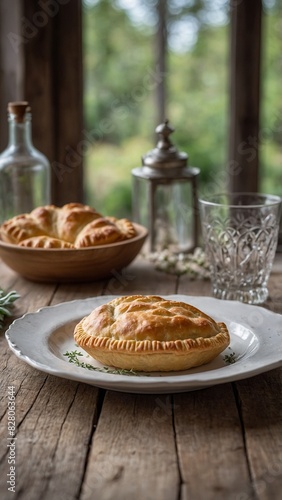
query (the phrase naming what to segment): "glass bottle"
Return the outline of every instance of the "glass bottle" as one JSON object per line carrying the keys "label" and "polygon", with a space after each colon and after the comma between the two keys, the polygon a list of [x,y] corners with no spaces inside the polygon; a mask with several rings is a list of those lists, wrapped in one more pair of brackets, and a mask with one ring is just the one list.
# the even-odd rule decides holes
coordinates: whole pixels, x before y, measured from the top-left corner
{"label": "glass bottle", "polygon": [[7,147],[0,155],[0,223],[18,214],[24,213],[28,213],[36,207],[51,203],[51,177],[50,164],[46,156],[39,152],[32,144],[31,129],[31,111],[28,102],[12,102],[8,104],[9,142]]}

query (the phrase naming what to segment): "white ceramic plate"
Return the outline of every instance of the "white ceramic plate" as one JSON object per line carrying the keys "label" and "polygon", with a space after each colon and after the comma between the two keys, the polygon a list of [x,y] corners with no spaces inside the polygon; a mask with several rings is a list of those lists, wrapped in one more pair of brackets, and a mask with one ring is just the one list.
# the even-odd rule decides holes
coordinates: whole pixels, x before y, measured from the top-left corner
{"label": "white ceramic plate", "polygon": [[[35,313],[30,313],[14,321],[5,334],[11,350],[20,358],[35,368],[46,373],[112,390],[136,393],[169,393],[190,391],[250,377],[282,365],[282,315],[276,314],[261,307],[248,305],[232,301],[223,301],[208,297],[195,297],[183,295],[172,295],[164,297],[174,300],[179,300],[194,305],[218,321],[224,321],[230,330],[231,345],[212,362],[199,368],[178,372],[141,374],[133,375],[90,370],[70,363],[65,353],[71,351],[84,352],[74,344],[73,335],[74,325],[96,307],[114,298],[113,296],[104,296],[68,302],[53,306],[43,308]],[[101,365],[86,354],[78,359],[101,369]],[[235,352],[235,364],[226,363],[224,357]]]}

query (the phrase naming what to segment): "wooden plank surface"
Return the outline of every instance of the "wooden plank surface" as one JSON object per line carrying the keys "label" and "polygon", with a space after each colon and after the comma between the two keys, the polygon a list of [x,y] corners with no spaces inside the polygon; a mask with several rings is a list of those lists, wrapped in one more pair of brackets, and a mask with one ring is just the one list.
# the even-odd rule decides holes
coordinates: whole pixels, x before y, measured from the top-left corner
{"label": "wooden plank surface", "polygon": [[129,500],[136,499],[157,500],[177,500],[178,492],[179,476],[172,421],[172,409],[169,401],[169,396],[149,395],[138,395],[108,392],[105,398],[101,415],[95,434],[90,453],[82,493],[82,500],[89,500],[93,498],[99,498],[99,500]]}
{"label": "wooden plank surface", "polygon": [[239,406],[244,427],[246,446],[252,479],[257,497],[262,500],[280,500],[282,488],[282,431],[281,427],[282,419],[282,369],[276,369],[248,380],[241,381],[236,384],[238,393],[239,402]]}
{"label": "wooden plank surface", "polygon": [[176,276],[166,274],[155,270],[154,265],[140,258],[135,260],[133,264],[132,264],[121,273],[117,272],[109,281],[104,291],[104,295],[109,295],[144,294],[157,294],[164,295],[177,293],[177,286],[178,280]]}
{"label": "wooden plank surface", "polygon": [[194,499],[199,500],[223,500],[231,498],[244,498],[242,494],[251,495],[251,490],[247,459],[245,454],[244,441],[236,403],[231,383],[225,385],[178,395],[174,395],[175,427],[177,445],[182,481],[182,500]]}
{"label": "wooden plank surface", "polygon": [[48,376],[29,409],[28,415],[18,423],[17,442],[17,460],[20,465],[20,471],[16,487],[23,492],[23,498],[34,500],[41,498],[76,498],[80,490],[81,482],[87,457],[89,441],[91,437],[97,413],[97,407],[98,389],[85,385],[75,383],[55,377]]}
{"label": "wooden plank surface", "polygon": [[[232,384],[225,384],[207,389],[171,395],[157,395],[128,394],[104,390],[49,375],[34,369],[19,359],[10,351],[2,333],[0,340],[1,379],[0,408],[0,442],[4,444],[0,449],[0,497],[6,500],[13,494],[7,491],[7,388],[14,385],[16,394],[17,448],[17,474],[15,500],[51,500],[58,498],[73,500],[86,500],[94,498],[101,500],[202,500],[264,500],[281,498],[282,456],[282,403],[281,398],[282,370],[280,369]],[[15,304],[14,317],[18,317],[27,312],[32,312],[43,306],[91,296],[143,293],[167,294],[182,293],[189,295],[210,295],[209,281],[191,280],[185,275],[180,278],[156,271],[153,265],[138,259],[122,273],[117,273],[109,280],[75,285],[35,284],[19,277],[0,262],[0,286],[6,289],[15,289],[22,295]],[[282,313],[282,295],[281,262],[277,260],[270,281],[270,298],[266,307]]]}

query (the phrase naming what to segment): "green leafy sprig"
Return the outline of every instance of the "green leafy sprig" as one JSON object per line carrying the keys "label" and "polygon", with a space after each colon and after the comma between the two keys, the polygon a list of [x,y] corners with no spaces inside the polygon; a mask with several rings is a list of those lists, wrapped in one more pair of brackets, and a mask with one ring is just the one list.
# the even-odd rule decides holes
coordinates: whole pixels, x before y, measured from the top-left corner
{"label": "green leafy sprig", "polygon": [[105,373],[122,375],[135,376],[139,376],[143,374],[141,374],[132,370],[121,369],[115,368],[106,367],[106,366],[99,368],[100,367],[95,367],[92,365],[79,360],[79,356],[80,357],[84,355],[80,352],[76,350],[72,351],[68,351],[63,355],[67,357],[69,362],[74,364],[79,367],[87,369],[93,371]]}
{"label": "green leafy sprig", "polygon": [[235,352],[233,350],[231,353],[224,356],[223,359],[226,364],[233,364],[237,361]]}
{"label": "green leafy sprig", "polygon": [[3,321],[5,317],[9,317],[13,314],[12,313],[10,309],[15,301],[16,300],[21,296],[15,291],[12,291],[8,293],[4,294],[6,293],[1,289],[0,290],[0,329],[3,325]]}

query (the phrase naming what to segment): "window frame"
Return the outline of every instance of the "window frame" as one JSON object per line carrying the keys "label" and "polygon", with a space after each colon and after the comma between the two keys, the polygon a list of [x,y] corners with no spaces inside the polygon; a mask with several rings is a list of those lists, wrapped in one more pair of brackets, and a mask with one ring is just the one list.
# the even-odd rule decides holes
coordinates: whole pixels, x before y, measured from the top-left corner
{"label": "window frame", "polygon": [[[2,99],[1,115],[3,122],[4,115],[3,104],[11,100],[26,99],[32,104],[34,145],[49,158],[52,168],[52,202],[58,206],[71,201],[84,201],[83,178],[83,105],[82,0],[57,0],[45,4],[53,5],[53,11],[42,7],[45,3],[34,0],[12,1],[0,3],[0,39],[2,49],[0,53],[0,88]],[[259,137],[260,83],[261,33],[262,0],[230,0],[231,21],[230,40],[230,56],[229,133],[227,159],[227,167],[230,191],[258,191],[259,167],[259,152],[250,160],[244,149],[249,137]],[[19,38],[18,50],[11,50],[9,37],[12,33]],[[0,143],[3,149],[7,133],[2,125],[0,132]],[[11,73],[11,63],[16,69]]]}

